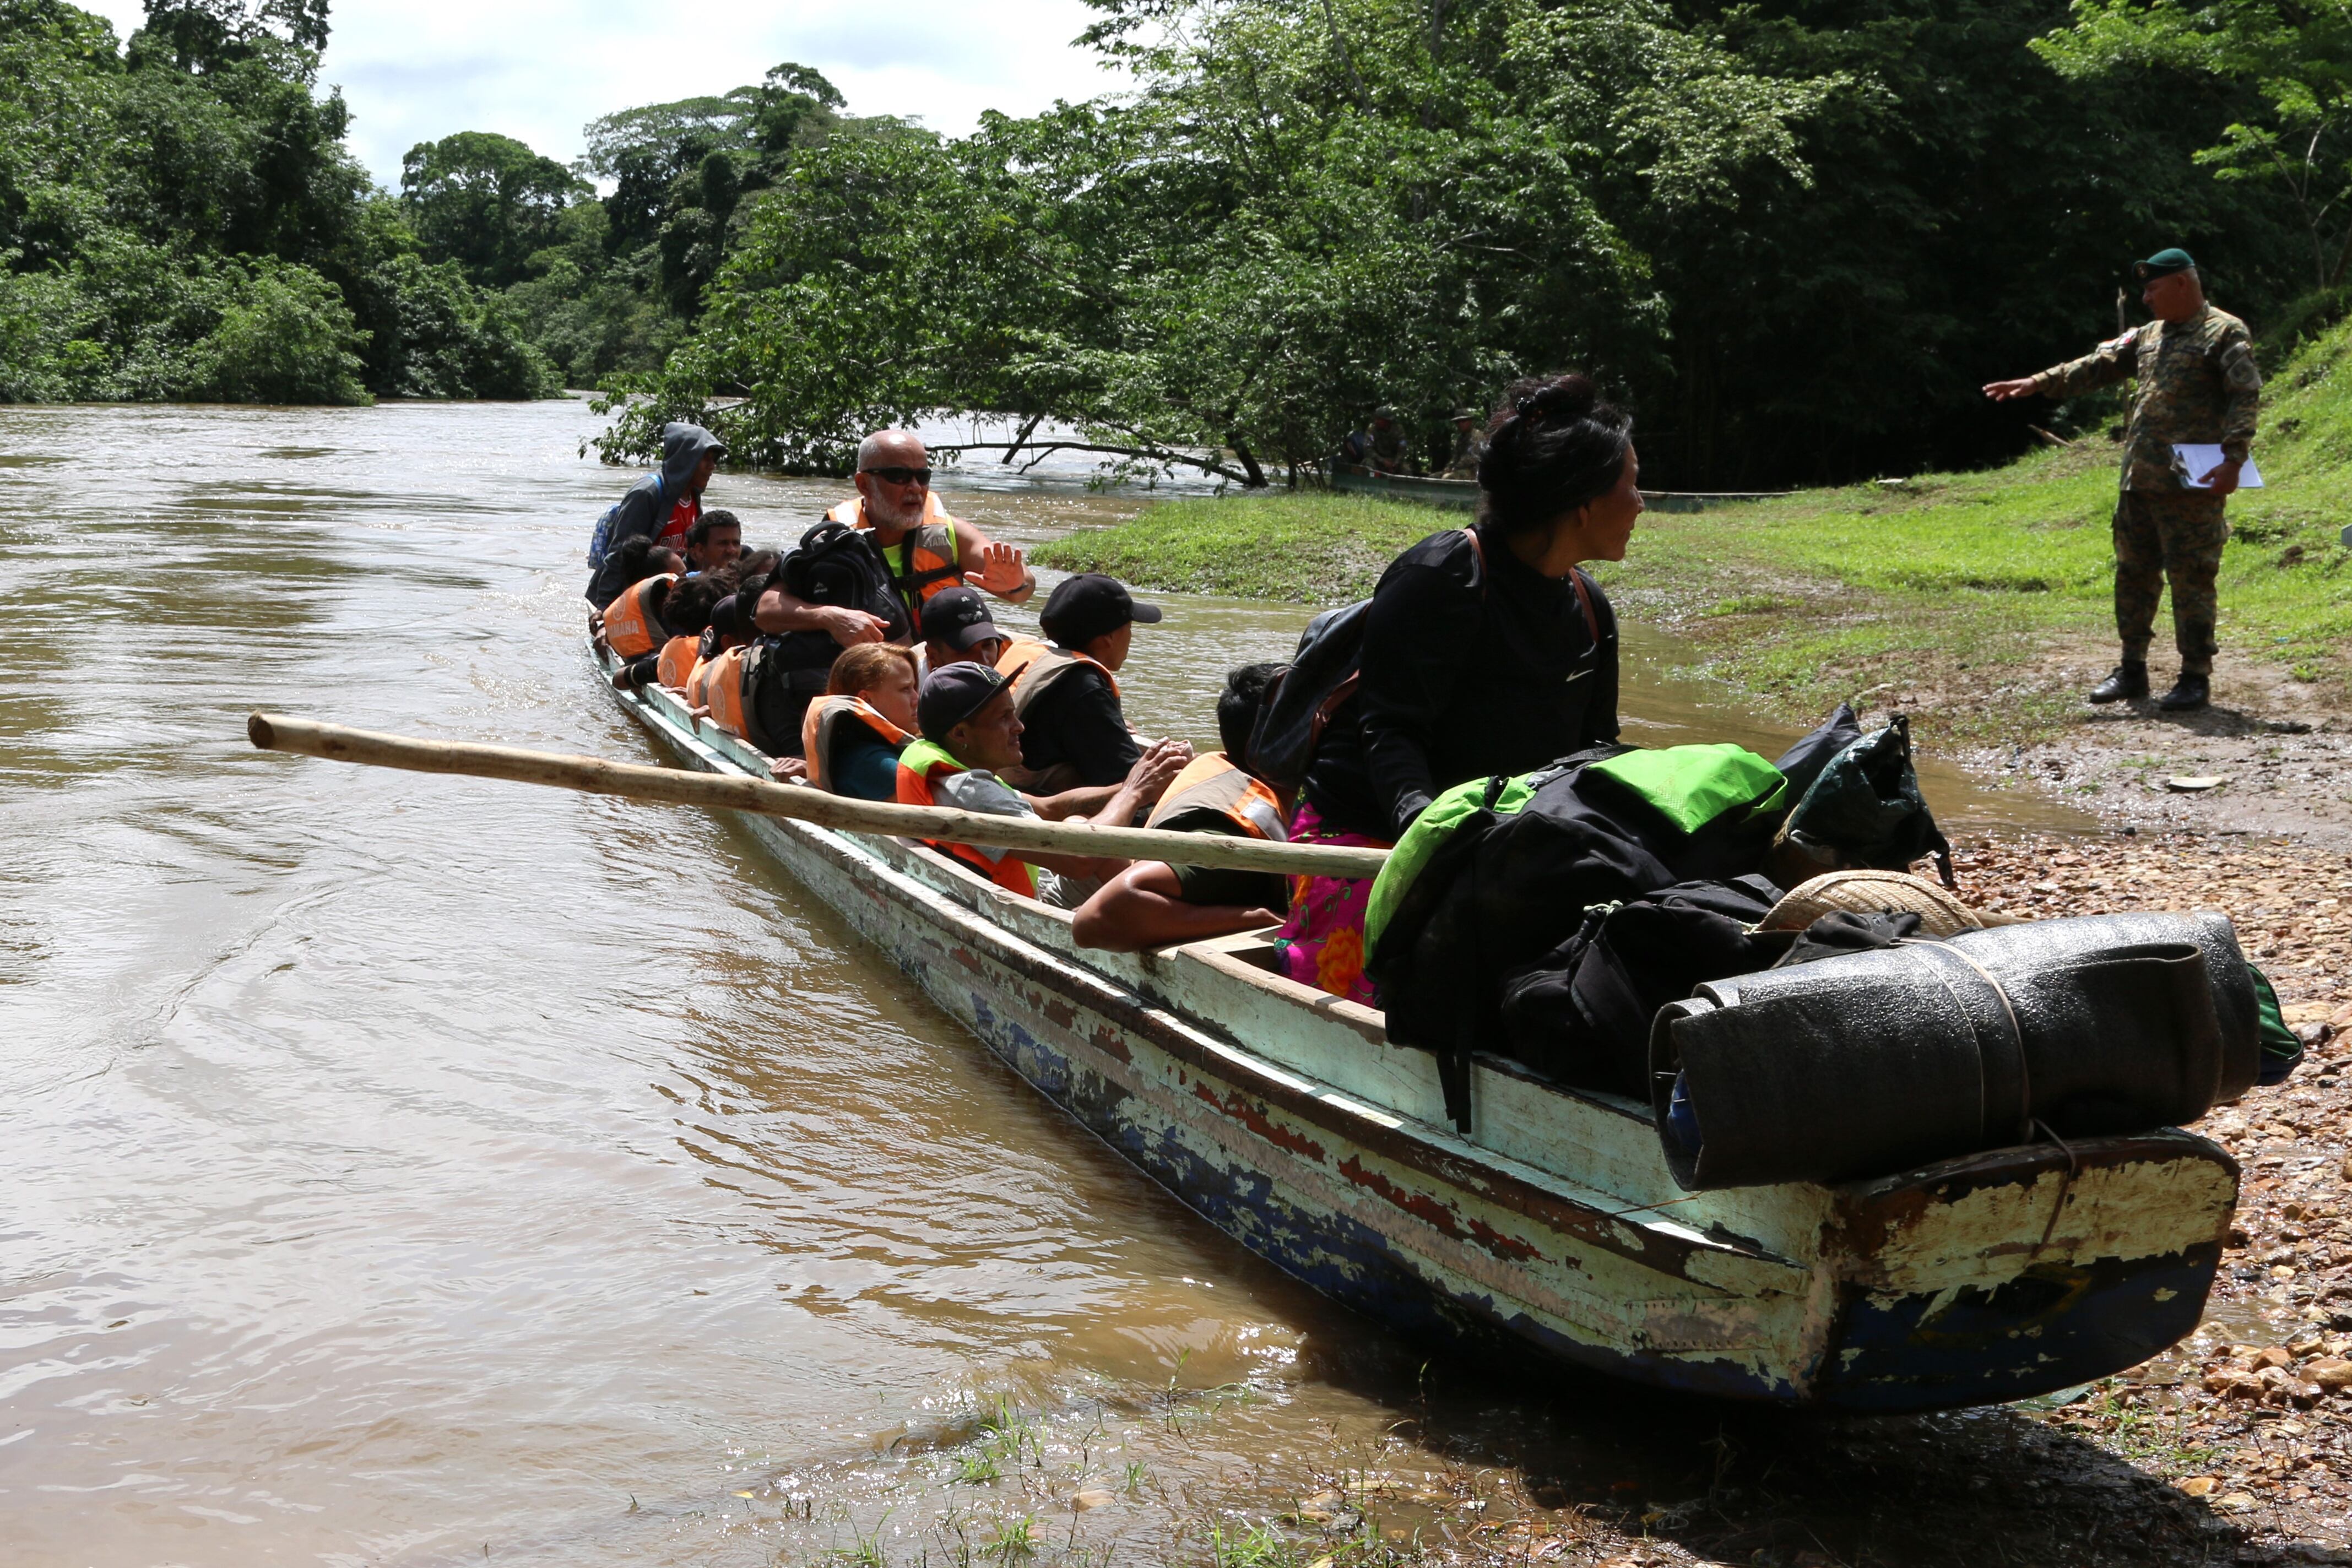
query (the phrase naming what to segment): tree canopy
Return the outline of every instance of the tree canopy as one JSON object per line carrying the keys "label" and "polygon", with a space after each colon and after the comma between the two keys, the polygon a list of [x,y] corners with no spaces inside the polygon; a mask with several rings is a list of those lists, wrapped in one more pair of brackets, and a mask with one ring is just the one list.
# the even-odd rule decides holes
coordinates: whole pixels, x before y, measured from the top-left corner
{"label": "tree canopy", "polygon": [[361,402],[372,394],[530,396],[551,390],[554,377],[504,301],[423,262],[418,237],[342,146],[350,117],[339,93],[317,91],[318,53],[329,38],[325,0],[149,0],[144,26],[121,47],[107,22],[58,0],[0,0],[0,397],[21,400],[175,398],[279,402]]}
{"label": "tree canopy", "polygon": [[1133,91],[946,139],[913,131],[814,142],[732,223],[693,330],[656,373],[613,383],[636,401],[608,443],[614,455],[648,451],[661,419],[693,413],[722,423],[737,453],[789,467],[838,468],[862,430],[938,408],[976,408],[1067,424],[1146,457],[1215,447],[1245,476],[1318,459],[1378,406],[1394,406],[1433,460],[1456,407],[1484,405],[1515,374],[1573,364],[1597,371],[1637,412],[1646,474],[1684,487],[1746,487],[1979,461],[2017,449],[2024,414],[1986,405],[1979,383],[2040,367],[2110,332],[2125,263],[2164,244],[2191,244],[2238,303],[2253,309],[2291,296],[2288,213],[2269,191],[2214,182],[2197,158],[2254,99],[2154,65],[2092,80],[2054,71],[2030,46],[2066,18],[2046,0],[1100,0],[1091,39],[1132,72]]}
{"label": "tree canopy", "polygon": [[574,201],[591,194],[593,188],[566,166],[537,153],[520,141],[495,133],[467,131],[415,146],[403,158],[402,198],[427,259],[457,262],[471,282],[502,289],[530,276],[531,257],[556,239],[560,216]]}
{"label": "tree canopy", "polygon": [[156,0],[130,44],[61,0],[0,2],[0,396],[206,396],[293,371],[227,357],[229,324],[316,311],[303,395],[518,395],[563,382],[602,388],[624,413],[604,443],[613,459],[649,455],[663,420],[693,415],[722,427],[739,461],[837,471],[866,429],[951,408],[1011,415],[1024,441],[1049,423],[1140,466],[1189,461],[1255,485],[1318,462],[1377,407],[1393,407],[1428,460],[1443,456],[1452,416],[1523,372],[1591,369],[1634,412],[1647,481],[1680,488],[1749,488],[1990,461],[2027,442],[2026,419],[2095,420],[2095,404],[2042,413],[1983,400],[1980,382],[2041,368],[2114,331],[2127,261],[2170,244],[2192,249],[2217,299],[2263,324],[2312,324],[2340,312],[2352,243],[2352,149],[2340,146],[2352,78],[2338,22],[2270,0],[1098,0],[1087,40],[1128,73],[1125,90],[945,137],[903,119],[856,116],[820,72],[788,61],[730,92],[619,110],[590,123],[576,169],[498,133],[463,130],[411,150],[397,196],[375,190],[341,146],[348,113],[316,74],[328,31],[323,0]]}

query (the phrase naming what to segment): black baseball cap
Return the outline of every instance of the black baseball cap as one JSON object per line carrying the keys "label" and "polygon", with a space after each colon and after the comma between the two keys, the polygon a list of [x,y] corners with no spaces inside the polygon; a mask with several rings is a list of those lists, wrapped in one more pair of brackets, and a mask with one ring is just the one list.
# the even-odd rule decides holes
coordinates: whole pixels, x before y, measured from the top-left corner
{"label": "black baseball cap", "polygon": [[1049,638],[1064,648],[1076,648],[1131,622],[1151,624],[1162,621],[1162,611],[1157,605],[1134,600],[1124,584],[1102,573],[1083,573],[1068,578],[1055,588],[1040,617],[1040,625]]}
{"label": "black baseball cap", "polygon": [[757,636],[757,628],[752,621],[752,605],[740,592],[728,594],[716,602],[710,612],[709,624],[724,635],[747,640]]}
{"label": "black baseball cap", "polygon": [[1009,684],[995,670],[970,663],[958,663],[930,673],[922,684],[918,699],[918,720],[922,735],[934,743],[943,744],[950,731],[972,716]]}
{"label": "black baseball cap", "polygon": [[941,643],[961,652],[991,639],[1005,640],[1005,634],[995,624],[986,605],[978,591],[961,585],[950,587],[930,597],[921,607],[921,633],[925,640]]}

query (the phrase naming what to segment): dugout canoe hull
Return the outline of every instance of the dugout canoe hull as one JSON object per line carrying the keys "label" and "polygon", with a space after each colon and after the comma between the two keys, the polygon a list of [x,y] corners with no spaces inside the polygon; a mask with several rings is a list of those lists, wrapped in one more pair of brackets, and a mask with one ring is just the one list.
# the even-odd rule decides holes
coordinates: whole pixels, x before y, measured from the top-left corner
{"label": "dugout canoe hull", "polygon": [[[1387,1042],[1377,1014],[1271,974],[1264,933],[1129,956],[1077,949],[1066,915],[1005,893],[921,847],[743,813],[738,819],[786,869],[1037,1090],[1227,1235],[1337,1301],[1414,1336],[1486,1351],[1514,1344],[1561,1364],[1687,1393],[1857,1411],[1914,1411],[2007,1401],[2073,1385],[2135,1364],[2184,1337],[2199,1322],[2235,1205],[2238,1167],[2217,1145],[2181,1131],[1990,1152],[1874,1181],[1684,1194],[1667,1174],[1646,1106],[1546,1084],[1499,1058],[1474,1061],[1470,1134],[1447,1121],[1433,1059]],[[619,700],[675,759],[691,768],[765,774],[764,759],[656,688]]]}

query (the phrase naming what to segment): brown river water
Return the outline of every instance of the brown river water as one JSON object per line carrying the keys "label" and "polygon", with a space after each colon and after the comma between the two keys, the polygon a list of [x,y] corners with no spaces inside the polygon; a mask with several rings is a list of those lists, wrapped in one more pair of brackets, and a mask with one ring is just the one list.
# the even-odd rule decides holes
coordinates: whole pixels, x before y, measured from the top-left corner
{"label": "brown river water", "polygon": [[[873,1543],[894,1561],[949,1560],[1029,1530],[1062,1556],[1203,1559],[1202,1521],[1264,1517],[1342,1463],[1416,1474],[1443,1450],[1609,1489],[1630,1468],[1622,1397],[1586,1386],[1571,1398],[1423,1359],[1258,1263],[1063,1120],[719,821],[687,811],[255,754],[242,719],[258,706],[411,733],[649,759],[653,748],[592,678],[581,645],[583,537],[627,477],[577,455],[594,422],[577,402],[313,411],[82,408],[0,410],[0,591],[16,640],[0,709],[0,1554],[6,1564],[761,1563]],[[1210,700],[1228,664],[1283,653],[1307,612],[1169,597],[1169,622],[1139,641],[1129,698],[1144,727],[1210,739]],[[1789,738],[1654,672],[1673,648],[1649,638],[1628,684],[1638,739]],[[950,497],[958,511],[1023,540],[1132,514],[1141,499],[1010,482]],[[722,476],[709,498],[744,513],[755,541],[797,535],[839,486]],[[1953,826],[2073,821],[2050,803],[1931,770],[1929,789]]]}

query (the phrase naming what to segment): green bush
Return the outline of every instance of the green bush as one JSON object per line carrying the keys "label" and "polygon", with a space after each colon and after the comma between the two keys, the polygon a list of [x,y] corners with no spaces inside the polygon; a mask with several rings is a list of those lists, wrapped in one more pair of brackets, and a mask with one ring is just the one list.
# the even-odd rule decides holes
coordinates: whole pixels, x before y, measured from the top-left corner
{"label": "green bush", "polygon": [[524,327],[505,298],[470,285],[456,262],[429,264],[415,254],[403,254],[371,269],[362,291],[371,302],[373,382],[384,395],[416,398],[526,399],[555,395],[562,382],[552,364],[527,340]]}
{"label": "green bush", "polygon": [[360,378],[359,331],[347,305],[333,286],[310,268],[258,261],[241,277],[229,272],[217,325],[194,347],[202,377],[185,394],[206,401],[289,404],[359,404],[372,401]]}

